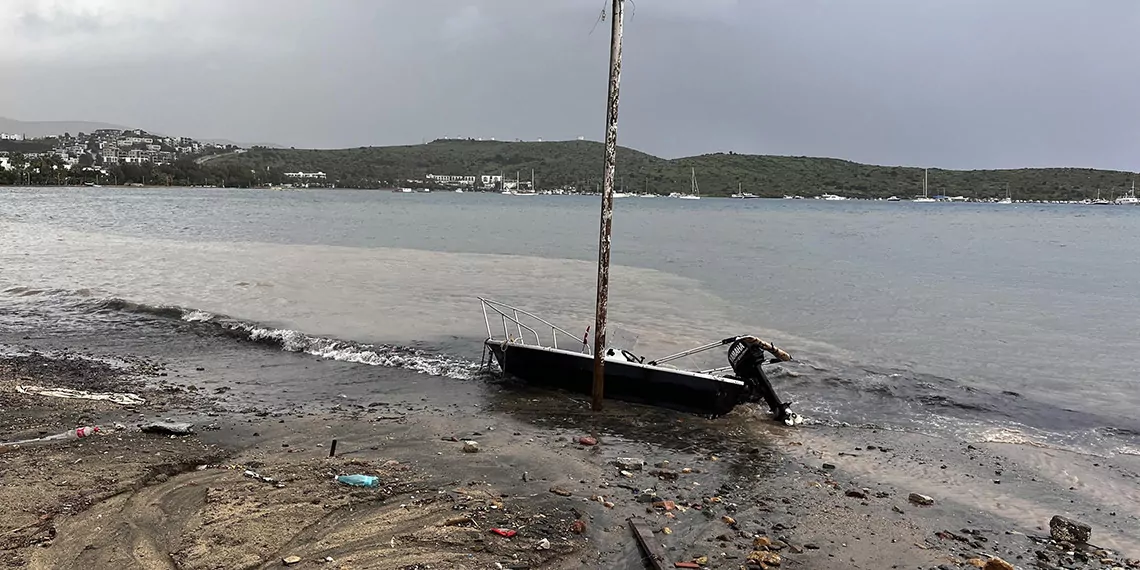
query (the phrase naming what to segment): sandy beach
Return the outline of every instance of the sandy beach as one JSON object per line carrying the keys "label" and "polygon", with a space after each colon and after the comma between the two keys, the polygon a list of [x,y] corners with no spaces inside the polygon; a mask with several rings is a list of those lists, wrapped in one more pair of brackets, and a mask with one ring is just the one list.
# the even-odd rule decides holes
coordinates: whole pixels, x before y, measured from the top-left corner
{"label": "sandy beach", "polygon": [[[561,394],[532,391],[487,377],[465,382],[402,371],[318,359],[229,339],[203,339],[191,355],[174,356],[146,343],[109,354],[97,339],[48,337],[4,340],[11,349],[0,362],[0,429],[9,443],[96,425],[101,431],[91,436],[0,447],[0,563],[10,567],[184,569],[296,568],[648,568],[627,521],[639,521],[651,530],[668,567],[733,568],[956,568],[1008,562],[1017,568],[1139,568],[1137,466],[1131,457],[1102,458],[1002,444],[973,445],[900,432],[805,425],[791,429],[754,419],[761,411],[747,407],[715,420],[613,402],[596,416],[583,401]],[[129,405],[18,392],[17,385],[68,388],[95,393],[134,393],[146,402]],[[1048,538],[1053,514],[1091,524],[1093,546],[1060,545]],[[272,398],[253,389],[268,374],[284,386],[309,384],[345,394]],[[195,427],[190,436],[143,432],[140,427],[157,420],[188,421]],[[335,481],[334,475],[375,475],[377,487],[354,487]],[[932,505],[915,504],[912,492],[928,496]],[[95,346],[91,351],[73,351],[64,345]]]}

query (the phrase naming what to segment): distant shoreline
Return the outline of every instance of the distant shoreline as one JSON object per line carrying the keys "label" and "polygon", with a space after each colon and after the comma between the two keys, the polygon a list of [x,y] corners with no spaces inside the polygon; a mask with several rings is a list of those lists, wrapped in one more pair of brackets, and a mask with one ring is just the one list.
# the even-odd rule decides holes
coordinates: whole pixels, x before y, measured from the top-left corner
{"label": "distant shoreline", "polygon": [[[402,192],[398,187],[376,188],[354,187],[344,186],[328,187],[219,186],[215,185],[196,186],[182,185],[122,184],[101,184],[94,186],[84,184],[60,185],[37,184],[33,185],[0,184],[0,188],[50,188],[69,189],[73,188],[150,189],[188,189],[197,190],[216,189],[227,190],[298,191],[345,190],[379,192],[389,192],[399,194],[482,194],[503,195],[499,190],[490,190],[458,188],[463,192],[455,192],[456,188],[434,189],[423,191]],[[983,199],[940,199],[930,202],[936,206],[955,203],[968,204],[983,204],[1006,205],[1026,204],[1041,205],[1087,205],[1126,206],[1139,204],[1105,201],[1098,203],[1088,199],[1078,200],[1015,200],[1003,203],[995,198]],[[702,196],[706,199],[747,200],[751,199],[816,201],[893,202],[915,202],[910,197],[899,199],[852,197],[828,198],[828,193],[814,195],[776,196],[734,196],[718,195]],[[536,192],[538,193],[521,195],[599,197],[600,193],[564,193]],[[658,194],[621,196],[622,201],[641,199],[662,198],[676,198],[666,195]]]}

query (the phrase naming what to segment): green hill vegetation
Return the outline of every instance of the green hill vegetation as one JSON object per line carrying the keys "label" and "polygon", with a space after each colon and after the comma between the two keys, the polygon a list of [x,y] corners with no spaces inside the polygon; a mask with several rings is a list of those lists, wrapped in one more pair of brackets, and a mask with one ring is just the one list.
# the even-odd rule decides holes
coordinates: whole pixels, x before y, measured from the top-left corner
{"label": "green hill vegetation", "polygon": [[[307,150],[255,148],[243,154],[223,157],[209,163],[217,167],[238,165],[258,172],[323,171],[340,186],[369,188],[399,186],[409,180],[426,181],[426,174],[459,175],[503,174],[509,180],[517,174],[525,181],[534,169],[537,189],[575,187],[582,191],[594,191],[599,187],[602,168],[602,144],[588,141],[538,142],[506,142],[459,140],[440,140],[418,145],[327,150]],[[668,160],[623,147],[618,154],[617,175],[628,191],[687,192],[690,185],[690,169],[694,169],[703,196],[727,196],[740,190],[767,197],[832,193],[856,198],[909,197],[921,193],[923,168],[866,165],[840,159],[719,153]],[[929,194],[980,198],[1003,197],[1007,183],[1015,199],[1068,200],[1095,197],[1098,187],[1106,198],[1132,184],[1132,172],[1071,168],[960,171],[929,169]]]}
{"label": "green hill vegetation", "polygon": [[[110,173],[101,182],[248,187],[292,182],[285,172],[326,172],[324,185],[349,188],[440,187],[429,182],[426,175],[503,175],[509,181],[517,175],[527,181],[533,168],[538,190],[562,188],[588,192],[600,190],[603,151],[601,143],[589,141],[533,142],[506,142],[462,140],[439,140],[419,145],[320,150],[255,147],[243,153],[220,155],[204,161],[185,159],[167,165],[122,165],[105,167]],[[718,153],[674,159],[665,159],[623,147],[618,152],[617,177],[628,192],[689,192],[691,171],[695,172],[703,196],[727,196],[739,190],[768,198],[787,195],[816,196],[829,193],[855,198],[910,197],[921,193],[923,168],[867,165],[839,159]],[[1133,172],[1072,168],[1049,168],[963,171],[932,168],[929,172],[929,194],[983,199],[1004,197],[1007,183],[1014,198],[1020,200],[1076,200],[1095,197],[1099,188],[1104,199],[1119,195],[1133,182]],[[22,172],[0,170],[0,183],[57,184],[92,179],[90,173],[65,177],[57,170],[28,160]]]}

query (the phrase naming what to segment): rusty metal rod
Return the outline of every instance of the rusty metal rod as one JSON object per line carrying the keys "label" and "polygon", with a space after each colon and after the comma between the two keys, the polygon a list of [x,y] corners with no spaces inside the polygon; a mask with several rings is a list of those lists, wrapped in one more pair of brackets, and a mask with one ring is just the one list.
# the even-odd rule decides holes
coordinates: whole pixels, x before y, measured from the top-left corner
{"label": "rusty metal rod", "polygon": [[617,149],[617,131],[624,0],[613,0],[611,17],[612,23],[609,78],[606,125],[603,184],[600,229],[595,333],[594,372],[592,391],[592,410],[601,411],[604,391],[604,366],[611,238],[614,184]]}

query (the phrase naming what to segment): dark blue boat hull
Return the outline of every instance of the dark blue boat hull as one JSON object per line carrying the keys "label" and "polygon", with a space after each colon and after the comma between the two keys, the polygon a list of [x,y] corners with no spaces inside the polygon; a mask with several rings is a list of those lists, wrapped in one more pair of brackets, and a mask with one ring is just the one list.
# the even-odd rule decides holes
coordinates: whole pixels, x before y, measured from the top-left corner
{"label": "dark blue boat hull", "polygon": [[[608,359],[605,363],[605,398],[663,407],[685,412],[706,415],[722,415],[729,412],[747,396],[743,382],[689,373],[684,371]],[[519,344],[505,344],[500,341],[489,340],[484,343],[491,351],[501,370],[532,385],[586,395],[592,394],[593,374],[593,355]]]}

